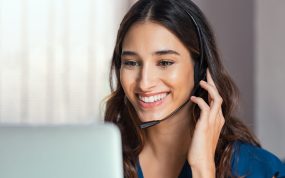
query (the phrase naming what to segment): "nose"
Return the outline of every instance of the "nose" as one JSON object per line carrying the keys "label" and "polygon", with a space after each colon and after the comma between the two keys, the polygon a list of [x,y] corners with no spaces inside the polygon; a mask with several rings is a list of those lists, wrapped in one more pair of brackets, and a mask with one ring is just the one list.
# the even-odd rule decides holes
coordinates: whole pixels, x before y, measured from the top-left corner
{"label": "nose", "polygon": [[138,86],[141,91],[145,92],[149,91],[155,87],[156,83],[158,76],[157,78],[157,73],[154,68],[153,68],[149,65],[145,65],[141,67],[140,73],[138,79]]}

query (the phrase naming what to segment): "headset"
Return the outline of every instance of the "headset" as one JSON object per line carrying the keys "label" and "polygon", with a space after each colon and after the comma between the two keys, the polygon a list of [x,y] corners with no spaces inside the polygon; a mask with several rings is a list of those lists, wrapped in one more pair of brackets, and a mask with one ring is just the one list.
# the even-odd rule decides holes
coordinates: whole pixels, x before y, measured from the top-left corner
{"label": "headset", "polygon": [[[202,80],[206,80],[206,74],[207,64],[205,60],[204,59],[204,47],[203,38],[201,30],[198,25],[193,15],[192,15],[181,5],[177,3],[178,7],[179,5],[180,7],[191,19],[196,29],[197,35],[198,33],[198,37],[200,52],[199,59],[195,62],[194,67],[194,88],[192,91],[191,96],[195,95],[198,91],[202,90],[199,84],[200,81]],[[190,100],[191,99],[187,99],[186,101],[175,110],[171,113],[162,119],[160,120],[156,120],[144,122],[143,122],[138,126],[142,129],[148,128],[156,125],[170,118],[182,109]]]}

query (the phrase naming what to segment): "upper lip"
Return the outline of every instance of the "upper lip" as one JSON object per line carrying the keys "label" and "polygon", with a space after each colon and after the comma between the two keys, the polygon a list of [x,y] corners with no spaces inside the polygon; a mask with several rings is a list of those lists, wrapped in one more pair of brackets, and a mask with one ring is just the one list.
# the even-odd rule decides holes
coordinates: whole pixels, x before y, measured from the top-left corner
{"label": "upper lip", "polygon": [[164,92],[150,93],[137,93],[137,95],[145,97],[153,96],[158,95],[163,93],[167,93],[167,94],[170,92],[165,92],[164,90]]}

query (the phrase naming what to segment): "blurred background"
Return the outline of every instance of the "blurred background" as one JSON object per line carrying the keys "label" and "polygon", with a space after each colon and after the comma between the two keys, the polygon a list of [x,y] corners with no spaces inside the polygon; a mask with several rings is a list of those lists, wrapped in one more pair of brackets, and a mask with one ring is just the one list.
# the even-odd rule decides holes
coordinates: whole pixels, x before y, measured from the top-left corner
{"label": "blurred background", "polygon": [[[108,82],[108,72],[117,31],[124,14],[135,0],[0,0],[0,123],[27,124],[57,124],[86,122],[103,119],[104,107],[103,99],[110,93]],[[239,88],[241,93],[240,104],[237,114],[252,130],[257,136],[264,147],[277,155],[285,160],[285,111],[284,107],[285,93],[285,62],[284,58],[285,46],[285,20],[285,0],[270,1],[266,0],[194,0],[208,18],[215,32],[221,55],[226,67]]]}

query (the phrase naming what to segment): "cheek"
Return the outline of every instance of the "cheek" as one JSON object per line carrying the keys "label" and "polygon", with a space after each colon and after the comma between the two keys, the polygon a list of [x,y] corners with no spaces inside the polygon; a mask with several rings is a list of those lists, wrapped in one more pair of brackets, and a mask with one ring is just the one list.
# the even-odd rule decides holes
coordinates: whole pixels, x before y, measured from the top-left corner
{"label": "cheek", "polygon": [[167,75],[168,80],[167,78],[168,85],[172,88],[173,94],[173,96],[176,101],[177,98],[180,102],[180,99],[184,99],[183,100],[187,97],[190,97],[192,91],[194,86],[194,72],[192,67],[191,69],[191,65],[184,65],[182,68],[182,66],[173,71]]}
{"label": "cheek", "polygon": [[178,88],[180,94],[185,93],[183,94],[189,95],[191,92],[194,86],[194,74],[193,69],[189,66],[185,65],[187,66],[180,67],[174,70],[166,76],[169,84],[171,86],[177,91]]}
{"label": "cheek", "polygon": [[121,69],[120,74],[120,82],[126,95],[129,96],[130,94],[131,93],[132,93],[131,89],[135,81],[135,77],[136,75],[132,73],[125,70]]}

